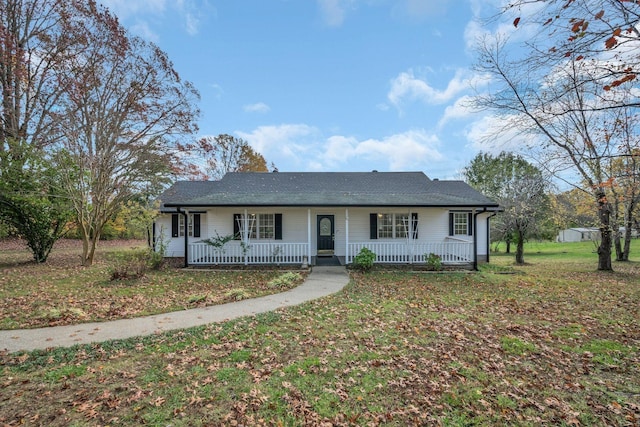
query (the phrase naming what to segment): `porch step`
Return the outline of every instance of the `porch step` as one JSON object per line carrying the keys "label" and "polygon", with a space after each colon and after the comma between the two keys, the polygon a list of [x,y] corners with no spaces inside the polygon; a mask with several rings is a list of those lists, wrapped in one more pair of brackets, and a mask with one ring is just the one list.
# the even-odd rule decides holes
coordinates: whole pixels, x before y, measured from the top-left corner
{"label": "porch step", "polygon": [[335,256],[317,256],[316,259],[316,265],[319,266],[339,266],[341,265],[339,259]]}

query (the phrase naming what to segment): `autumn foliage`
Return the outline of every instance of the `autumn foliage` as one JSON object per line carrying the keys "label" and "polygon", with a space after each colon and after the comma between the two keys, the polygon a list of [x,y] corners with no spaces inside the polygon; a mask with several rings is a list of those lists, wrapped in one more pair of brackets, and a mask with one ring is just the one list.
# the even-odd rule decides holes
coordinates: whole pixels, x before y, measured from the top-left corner
{"label": "autumn foliage", "polygon": [[0,356],[1,391],[0,422],[11,426],[23,423],[117,425],[163,424],[340,426],[449,425],[636,425],[640,419],[640,406],[636,397],[640,387],[640,314],[637,264],[626,264],[618,275],[592,271],[590,246],[576,246],[574,254],[558,255],[556,246],[545,255],[530,255],[530,265],[513,270],[502,259],[479,274],[386,272],[352,273],[352,284],[338,294],[295,307],[207,326],[142,338],[72,348]]}

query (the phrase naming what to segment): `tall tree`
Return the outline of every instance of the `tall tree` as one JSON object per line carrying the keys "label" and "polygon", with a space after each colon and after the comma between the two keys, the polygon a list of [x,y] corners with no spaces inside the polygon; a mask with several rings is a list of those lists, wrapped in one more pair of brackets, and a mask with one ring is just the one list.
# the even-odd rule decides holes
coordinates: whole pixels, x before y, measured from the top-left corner
{"label": "tall tree", "polygon": [[485,41],[481,46],[478,68],[491,74],[499,86],[487,96],[478,99],[477,105],[492,109],[503,117],[505,126],[515,127],[538,136],[535,140],[540,160],[556,169],[566,171],[569,166],[577,176],[572,181],[585,183],[596,203],[602,239],[598,248],[598,270],[611,270],[612,223],[611,189],[615,181],[606,173],[611,159],[629,156],[629,148],[613,143],[605,130],[609,119],[604,112],[617,111],[640,106],[640,97],[633,87],[640,64],[640,50],[638,46],[640,7],[639,2],[611,0],[514,0],[503,9],[502,17],[509,16],[518,31],[527,31],[527,41],[512,51],[504,40]]}
{"label": "tall tree", "polygon": [[206,137],[198,141],[198,151],[202,154],[205,161],[205,169],[204,173],[205,177],[216,180],[220,179],[228,172],[269,172],[266,161],[262,155],[254,150],[245,140],[226,134],[221,134],[215,137]]}
{"label": "tall tree", "polygon": [[[15,162],[8,157],[17,154],[17,145],[13,145],[11,151],[0,152],[0,162],[4,162],[2,179],[0,183],[0,219],[25,240],[33,255],[33,259],[37,262],[45,262],[56,241],[68,231],[68,223],[72,218],[72,211],[68,200],[64,195],[60,183],[58,169],[50,167],[48,160],[42,157],[41,153],[23,151],[19,152],[20,160]],[[25,150],[34,149],[27,146]]]}
{"label": "tall tree", "polygon": [[[630,253],[630,245],[637,209],[640,204],[640,148],[636,148],[627,156],[611,159],[609,166],[609,173],[612,181],[611,190],[613,224],[613,228],[615,232],[613,240],[617,261],[628,261]],[[628,136],[634,139],[638,138],[635,133]],[[624,237],[619,230],[623,228],[624,230]]]}
{"label": "tall tree", "polygon": [[536,231],[548,214],[549,204],[546,194],[547,182],[541,171],[519,156],[512,153],[501,152],[497,157],[486,153],[479,153],[464,170],[463,174],[467,183],[497,201],[504,210],[497,216],[496,221],[492,221],[499,236],[506,240],[510,245],[510,240],[514,239],[517,245],[515,258],[517,264],[524,264],[524,242]]}
{"label": "tall tree", "polygon": [[129,37],[112,14],[90,0],[86,5],[86,13],[96,19],[84,22],[86,39],[66,58],[65,69],[60,78],[64,86],[69,88],[61,102],[62,110],[61,142],[58,146],[57,157],[63,165],[70,164],[65,170],[63,182],[67,194],[73,204],[83,242],[82,265],[92,265],[97,243],[105,224],[128,201],[142,193],[149,187],[169,179],[175,166],[181,163],[175,151],[179,141],[198,130],[194,122],[199,112],[194,105],[199,96],[191,84],[181,79],[166,55],[156,46],[134,37]]}
{"label": "tall tree", "polygon": [[45,150],[57,141],[59,120],[57,114],[59,100],[66,89],[58,79],[58,71],[68,54],[84,35],[79,29],[80,1],[40,0],[5,0],[0,3],[0,84],[1,90],[0,119],[0,220],[11,225],[18,235],[26,239],[36,261],[44,262],[55,241],[63,234],[68,212],[64,212],[65,204],[57,191],[57,183],[50,173],[45,173],[47,160]]}

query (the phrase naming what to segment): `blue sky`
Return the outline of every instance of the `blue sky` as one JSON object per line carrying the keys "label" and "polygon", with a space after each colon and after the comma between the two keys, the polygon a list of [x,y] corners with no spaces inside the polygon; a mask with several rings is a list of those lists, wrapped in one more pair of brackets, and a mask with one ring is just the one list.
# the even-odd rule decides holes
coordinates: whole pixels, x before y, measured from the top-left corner
{"label": "blue sky", "polygon": [[[244,139],[281,171],[423,171],[431,178],[460,179],[460,170],[483,148],[482,135],[491,124],[489,116],[472,112],[464,107],[464,100],[486,85],[486,77],[473,72],[474,53],[472,46],[477,36],[488,30],[480,25],[478,18],[496,13],[498,0],[103,0],[105,4],[131,33],[156,43],[169,55],[181,77],[192,82],[201,93],[200,136],[227,133]],[[494,23],[494,31],[507,24]]]}

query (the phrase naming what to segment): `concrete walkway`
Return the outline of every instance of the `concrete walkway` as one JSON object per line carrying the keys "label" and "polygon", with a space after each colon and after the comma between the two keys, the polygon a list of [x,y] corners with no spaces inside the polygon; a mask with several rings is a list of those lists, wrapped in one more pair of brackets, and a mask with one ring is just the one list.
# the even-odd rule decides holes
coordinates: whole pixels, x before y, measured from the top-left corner
{"label": "concrete walkway", "polygon": [[8,352],[29,351],[54,347],[64,347],[146,335],[224,321],[274,310],[299,304],[338,292],[348,283],[349,279],[345,267],[320,267],[316,266],[303,284],[291,290],[281,293],[237,302],[137,318],[36,329],[6,330],[0,331],[0,349]]}

